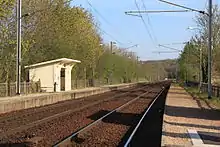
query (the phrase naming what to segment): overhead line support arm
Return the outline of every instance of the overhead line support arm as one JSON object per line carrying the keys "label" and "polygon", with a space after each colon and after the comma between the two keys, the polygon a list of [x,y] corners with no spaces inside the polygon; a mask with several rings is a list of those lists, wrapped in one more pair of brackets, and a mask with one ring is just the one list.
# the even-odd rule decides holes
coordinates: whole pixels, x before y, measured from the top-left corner
{"label": "overhead line support arm", "polygon": [[183,8],[188,10],[197,12],[203,14],[210,15],[204,11],[199,10],[192,8],[191,8],[177,4],[163,0],[158,0],[161,2],[165,3],[178,7]]}

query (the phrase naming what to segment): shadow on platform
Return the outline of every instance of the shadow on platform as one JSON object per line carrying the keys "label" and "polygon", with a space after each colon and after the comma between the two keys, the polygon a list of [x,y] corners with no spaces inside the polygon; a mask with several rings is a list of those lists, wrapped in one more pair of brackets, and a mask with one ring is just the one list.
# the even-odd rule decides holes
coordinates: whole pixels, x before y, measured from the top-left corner
{"label": "shadow on platform", "polygon": [[198,131],[199,136],[200,136],[204,143],[205,144],[220,145],[220,134],[219,133],[215,133],[205,132]]}
{"label": "shadow on platform", "polygon": [[[218,110],[205,109],[195,108],[186,107],[170,106],[166,106],[166,109],[165,114],[169,116],[183,117],[190,118],[204,119],[211,120],[220,120],[220,111]],[[199,105],[201,105],[200,103]]]}
{"label": "shadow on platform", "polygon": [[182,126],[191,127],[202,128],[207,129],[220,130],[220,126],[213,126],[201,125],[197,124],[183,123],[169,122],[165,120],[164,119],[164,123],[177,126]]}
{"label": "shadow on platform", "polygon": [[[193,139],[197,139],[197,135],[199,135],[202,140],[205,143],[203,144],[219,145],[220,145],[220,137],[219,133],[209,132],[198,132],[198,134],[194,133],[191,133],[192,140]],[[186,139],[189,138],[190,140],[190,137],[188,133],[180,133],[168,132],[164,132],[163,130],[162,134],[165,136],[175,138],[182,138]]]}

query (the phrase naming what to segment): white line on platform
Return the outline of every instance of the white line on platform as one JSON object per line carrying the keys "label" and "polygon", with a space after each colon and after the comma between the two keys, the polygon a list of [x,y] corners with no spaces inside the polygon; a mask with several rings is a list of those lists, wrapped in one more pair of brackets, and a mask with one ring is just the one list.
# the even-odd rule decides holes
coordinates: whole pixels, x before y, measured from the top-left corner
{"label": "white line on platform", "polygon": [[219,147],[219,145],[215,145],[205,144],[204,143],[200,137],[197,131],[195,130],[191,130],[189,129],[187,130],[190,137],[192,141],[193,147]]}
{"label": "white line on platform", "polygon": [[202,140],[196,130],[192,130],[188,129],[188,132],[191,139],[193,145],[199,145],[204,144]]}

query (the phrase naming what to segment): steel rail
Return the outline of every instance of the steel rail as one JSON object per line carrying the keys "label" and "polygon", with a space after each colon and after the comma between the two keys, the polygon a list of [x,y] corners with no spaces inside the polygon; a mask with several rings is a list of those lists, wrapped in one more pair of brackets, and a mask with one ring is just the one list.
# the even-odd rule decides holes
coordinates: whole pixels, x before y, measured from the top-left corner
{"label": "steel rail", "polygon": [[[24,125],[14,128],[10,129],[5,132],[3,131],[2,133],[0,130],[0,136],[11,135],[15,133],[16,131],[16,133],[22,131],[20,130],[25,130],[35,126],[39,124],[47,122],[62,116],[69,115],[67,114],[78,112],[76,111],[80,111],[89,107],[91,107],[98,104],[105,102],[112,101],[110,100],[116,99],[127,94],[132,92],[134,90],[142,90],[143,88],[148,86],[147,84],[146,86],[137,88],[130,88],[128,89],[132,91],[129,91],[112,96],[110,96],[102,100],[97,100],[97,101],[86,105],[80,108],[72,109],[73,110],[68,110],[52,115],[48,117],[43,118],[39,120],[34,121]],[[0,121],[4,121],[2,120],[0,120]]]}
{"label": "steel rail", "polygon": [[[126,103],[122,105],[108,113],[97,120],[82,128],[77,131],[65,139],[60,142],[59,142],[52,147],[59,147],[61,145],[66,143],[67,142],[71,142],[71,140],[75,137],[76,137],[81,133],[88,129],[89,129],[97,124],[105,118],[112,114],[113,113],[114,113],[122,109],[127,106],[133,102],[137,100],[144,95],[146,95],[146,94],[151,92],[152,91],[147,91],[133,99]],[[146,87],[145,85],[143,88]]]}
{"label": "steel rail", "polygon": [[165,90],[164,86],[163,88],[153,101],[147,109],[138,123],[135,128],[126,142],[124,146],[125,147],[129,147],[130,143],[132,140],[134,136],[141,124],[145,117],[148,113],[149,111],[156,101],[164,91]]}

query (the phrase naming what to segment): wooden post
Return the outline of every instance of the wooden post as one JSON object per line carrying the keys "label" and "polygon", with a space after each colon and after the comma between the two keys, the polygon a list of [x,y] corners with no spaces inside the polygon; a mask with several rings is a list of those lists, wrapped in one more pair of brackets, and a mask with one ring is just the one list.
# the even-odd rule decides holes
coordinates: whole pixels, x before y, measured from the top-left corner
{"label": "wooden post", "polygon": [[215,95],[215,87],[213,88],[212,86],[211,90],[211,94],[214,95]]}
{"label": "wooden post", "polygon": [[215,87],[214,94],[214,96],[217,96],[217,87]]}
{"label": "wooden post", "polygon": [[15,83],[9,83],[9,85],[10,91],[9,96],[13,96],[16,95],[16,83],[18,82],[13,82]]}
{"label": "wooden post", "polygon": [[84,69],[84,78],[85,82],[84,80],[85,87],[84,85],[85,89],[87,86],[86,74],[87,70],[86,72],[86,66]]}
{"label": "wooden post", "polygon": [[31,81],[27,82],[27,92],[29,95],[31,87],[31,82],[29,82]]}
{"label": "wooden post", "polygon": [[7,98],[8,94],[8,82],[6,82],[5,85],[5,95]]}
{"label": "wooden post", "polygon": [[55,81],[54,86],[54,92],[56,92],[56,85],[57,85]]}
{"label": "wooden post", "polygon": [[41,80],[39,79],[37,83],[38,89],[37,93],[38,92],[41,92]]}
{"label": "wooden post", "polygon": [[27,84],[25,80],[23,83],[24,87],[23,85],[24,90],[24,94],[27,94],[27,85],[25,84]]}

